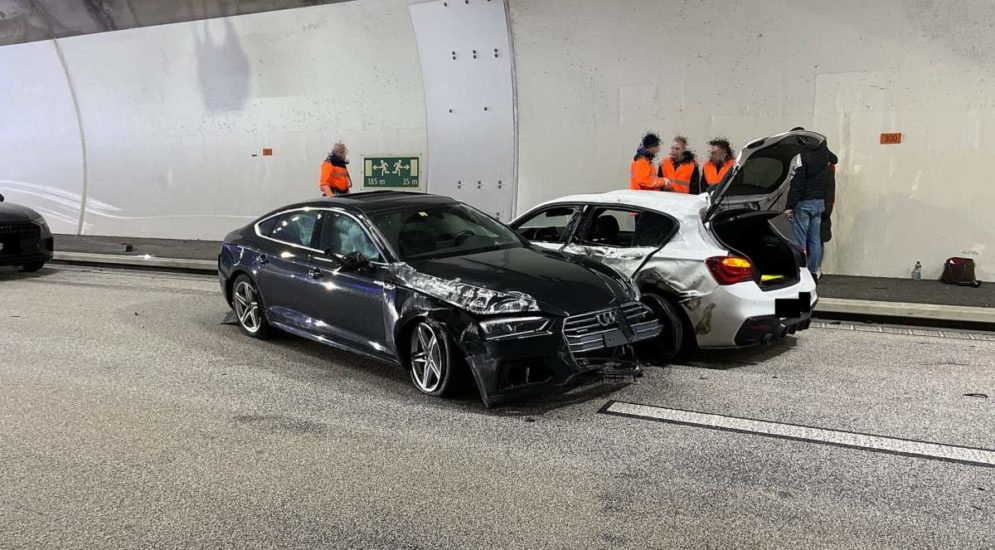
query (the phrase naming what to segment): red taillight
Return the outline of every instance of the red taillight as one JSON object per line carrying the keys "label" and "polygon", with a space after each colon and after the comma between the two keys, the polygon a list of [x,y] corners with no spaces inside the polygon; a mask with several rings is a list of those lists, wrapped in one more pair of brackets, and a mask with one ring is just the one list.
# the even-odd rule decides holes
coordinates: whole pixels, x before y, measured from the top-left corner
{"label": "red taillight", "polygon": [[752,263],[747,259],[740,257],[723,256],[707,258],[706,263],[716,281],[721,285],[728,285],[753,280],[754,276]]}

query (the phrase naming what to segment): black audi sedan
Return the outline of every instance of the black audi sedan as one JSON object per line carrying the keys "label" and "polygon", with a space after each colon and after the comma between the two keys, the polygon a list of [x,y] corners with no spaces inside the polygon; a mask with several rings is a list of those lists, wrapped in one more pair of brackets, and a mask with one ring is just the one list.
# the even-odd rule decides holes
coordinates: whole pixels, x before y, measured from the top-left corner
{"label": "black audi sedan", "polygon": [[40,270],[53,256],[54,239],[44,218],[32,209],[5,202],[4,196],[0,193],[0,266],[21,266],[24,271],[32,272]]}
{"label": "black audi sedan", "polygon": [[509,228],[476,209],[450,198],[419,193],[376,191],[317,200],[283,207],[226,236],[219,258],[220,284],[244,334],[262,339],[276,329],[407,368],[414,386],[426,395],[439,396],[451,393],[461,378],[471,376],[486,406],[527,393],[552,391],[601,373],[633,373],[639,370],[631,345],[657,337],[662,329],[629,280],[601,264],[535,248]]}

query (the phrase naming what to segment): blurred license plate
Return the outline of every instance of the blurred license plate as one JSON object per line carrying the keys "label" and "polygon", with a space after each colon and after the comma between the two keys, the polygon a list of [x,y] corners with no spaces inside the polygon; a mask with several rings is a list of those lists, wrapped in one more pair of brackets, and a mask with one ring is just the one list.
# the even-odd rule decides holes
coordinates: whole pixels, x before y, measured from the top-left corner
{"label": "blurred license plate", "polygon": [[799,293],[798,299],[775,299],[775,313],[778,317],[787,318],[794,318],[801,317],[803,313],[811,313],[811,294],[807,292]]}
{"label": "blurred license plate", "polygon": [[627,340],[624,334],[619,330],[613,330],[603,335],[604,344],[606,348],[616,347],[627,343]]}

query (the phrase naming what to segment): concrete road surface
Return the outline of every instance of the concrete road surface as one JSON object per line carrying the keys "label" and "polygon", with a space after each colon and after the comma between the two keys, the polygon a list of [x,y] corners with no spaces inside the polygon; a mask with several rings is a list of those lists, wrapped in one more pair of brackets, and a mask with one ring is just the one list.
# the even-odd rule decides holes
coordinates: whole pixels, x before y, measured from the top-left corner
{"label": "concrete road surface", "polygon": [[471,395],[447,401],[419,396],[403,372],[289,336],[262,343],[221,322],[227,311],[213,277],[56,266],[33,275],[0,270],[0,548],[899,548],[992,548],[995,543],[995,469],[988,463],[995,448],[995,339],[965,334],[880,333],[834,327],[815,328],[772,348],[745,353],[697,354],[680,365],[651,369],[637,384],[593,386],[555,399],[487,410]]}

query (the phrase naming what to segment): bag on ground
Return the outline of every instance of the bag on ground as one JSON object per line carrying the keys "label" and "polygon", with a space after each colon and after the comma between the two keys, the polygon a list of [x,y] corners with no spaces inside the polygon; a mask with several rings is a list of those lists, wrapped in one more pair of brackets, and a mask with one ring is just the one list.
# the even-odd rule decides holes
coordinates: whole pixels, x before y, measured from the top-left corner
{"label": "bag on ground", "polygon": [[974,259],[958,257],[953,257],[946,260],[942,276],[941,281],[945,283],[963,286],[972,286],[976,287],[980,285],[975,276],[975,264]]}

